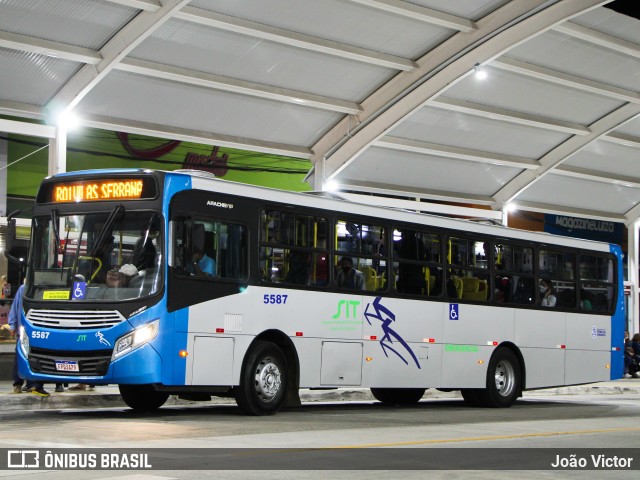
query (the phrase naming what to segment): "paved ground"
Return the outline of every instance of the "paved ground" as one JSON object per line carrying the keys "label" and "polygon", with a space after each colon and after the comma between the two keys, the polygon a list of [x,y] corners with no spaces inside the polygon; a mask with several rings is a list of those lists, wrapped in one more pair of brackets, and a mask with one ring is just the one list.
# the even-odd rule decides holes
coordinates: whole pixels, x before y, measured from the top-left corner
{"label": "paved ground", "polygon": [[[54,393],[54,385],[45,385],[45,389],[52,394],[48,398],[28,393],[14,394],[11,382],[0,382],[0,404],[4,410],[71,409],[116,407],[125,406],[119,394],[117,386],[100,386],[91,391],[78,392],[68,391],[61,393]],[[605,395],[636,394],[640,393],[640,379],[631,378],[591,384],[525,392],[524,397],[546,395]],[[359,401],[374,400],[370,393],[369,389],[357,388],[342,388],[333,390],[300,390],[301,400],[305,402],[321,401],[326,402]],[[441,392],[431,388],[425,394],[425,398],[460,398],[459,392]],[[194,402],[180,400],[176,396],[171,396],[166,405],[194,404]],[[232,399],[215,398],[210,402],[222,404],[235,403]]]}

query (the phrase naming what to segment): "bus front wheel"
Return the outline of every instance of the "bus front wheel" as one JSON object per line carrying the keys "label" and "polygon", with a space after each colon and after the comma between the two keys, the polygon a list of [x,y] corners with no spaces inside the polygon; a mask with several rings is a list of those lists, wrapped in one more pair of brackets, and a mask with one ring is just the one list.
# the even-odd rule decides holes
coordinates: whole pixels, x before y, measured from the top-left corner
{"label": "bus front wheel", "polygon": [[388,404],[396,404],[405,405],[417,403],[421,399],[425,392],[425,389],[415,388],[371,388],[372,395],[380,402]]}
{"label": "bus front wheel", "polygon": [[119,390],[123,400],[128,406],[134,410],[144,412],[149,412],[157,410],[168,400],[169,393],[159,392],[154,389],[152,385],[119,385]]}
{"label": "bus front wheel", "polygon": [[514,352],[506,348],[500,348],[494,352],[487,369],[486,388],[477,391],[477,396],[480,403],[483,407],[499,408],[503,408],[512,406],[521,394],[522,384],[521,366]]}
{"label": "bus front wheel", "polygon": [[283,405],[287,388],[287,365],[284,353],[280,347],[271,342],[261,341],[254,346],[246,358],[241,375],[240,385],[235,389],[235,398],[238,405],[244,412],[250,415],[272,415]]}

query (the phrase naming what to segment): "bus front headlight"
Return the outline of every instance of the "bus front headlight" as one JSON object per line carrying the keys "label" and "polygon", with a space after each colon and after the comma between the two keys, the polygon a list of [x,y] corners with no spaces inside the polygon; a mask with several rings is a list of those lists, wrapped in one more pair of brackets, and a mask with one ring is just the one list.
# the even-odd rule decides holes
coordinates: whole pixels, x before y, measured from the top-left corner
{"label": "bus front headlight", "polygon": [[111,359],[114,360],[125,354],[130,352],[151,341],[157,337],[159,328],[159,320],[156,320],[139,328],[119,338],[116,342]]}
{"label": "bus front headlight", "polygon": [[30,350],[30,345],[29,338],[25,331],[25,329],[21,326],[19,331],[20,345],[24,355],[28,358]]}

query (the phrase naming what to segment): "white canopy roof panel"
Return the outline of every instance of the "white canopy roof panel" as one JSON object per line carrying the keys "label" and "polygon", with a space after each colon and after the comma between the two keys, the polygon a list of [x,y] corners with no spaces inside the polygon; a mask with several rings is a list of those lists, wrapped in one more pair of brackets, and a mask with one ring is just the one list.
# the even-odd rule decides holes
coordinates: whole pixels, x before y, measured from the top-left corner
{"label": "white canopy roof panel", "polygon": [[[525,209],[634,222],[640,215],[640,31],[637,2],[593,0],[242,0],[0,0],[0,114],[48,120],[60,111],[73,110],[90,126],[307,158],[315,164],[308,179],[317,190],[332,179],[346,190],[392,194],[399,197],[486,204],[497,210],[512,202]],[[483,81],[475,76],[478,68],[488,75]]]}

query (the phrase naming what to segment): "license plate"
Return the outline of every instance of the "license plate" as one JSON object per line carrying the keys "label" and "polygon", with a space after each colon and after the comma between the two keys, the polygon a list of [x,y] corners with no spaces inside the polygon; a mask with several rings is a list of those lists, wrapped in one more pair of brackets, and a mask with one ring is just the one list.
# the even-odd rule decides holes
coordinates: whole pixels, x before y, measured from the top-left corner
{"label": "license plate", "polygon": [[66,371],[79,372],[79,366],[77,361],[56,361],[55,363],[57,372],[58,371]]}

